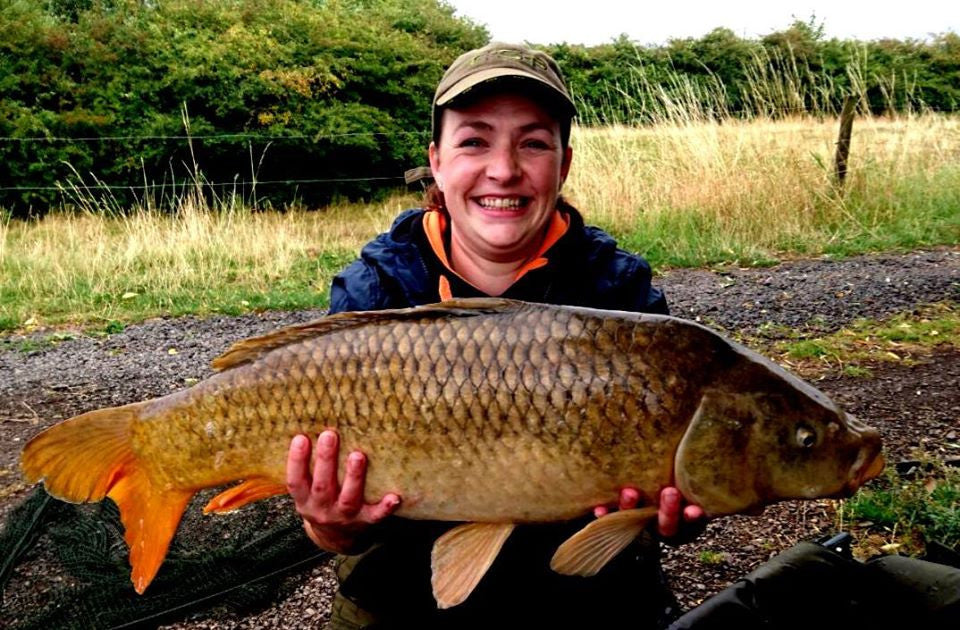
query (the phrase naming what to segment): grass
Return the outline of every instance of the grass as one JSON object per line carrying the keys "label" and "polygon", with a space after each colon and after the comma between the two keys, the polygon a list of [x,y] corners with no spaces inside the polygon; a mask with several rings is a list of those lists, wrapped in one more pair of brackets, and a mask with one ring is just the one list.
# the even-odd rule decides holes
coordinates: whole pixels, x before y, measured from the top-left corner
{"label": "grass", "polygon": [[[768,334],[782,334],[785,338],[766,345],[764,352],[774,357],[777,361],[803,376],[810,377],[837,371],[848,376],[870,376],[872,366],[885,363],[910,364],[939,347],[948,346],[960,347],[960,305],[950,301],[918,306],[907,312],[896,314],[884,320],[862,319],[853,322],[850,326],[833,334],[818,336],[797,331],[768,331]],[[763,348],[765,344],[762,340],[747,340],[748,345]]]}
{"label": "grass", "polygon": [[643,253],[659,266],[699,266],[725,262],[759,266],[787,256],[824,254],[846,256],[867,251],[906,249],[960,241],[960,166],[955,157],[960,146],[960,119],[929,115],[896,120],[864,118],[855,121],[850,170],[843,192],[833,184],[832,164],[837,121],[802,118],[788,120],[668,121],[651,128],[617,127],[606,129],[578,129],[574,135],[575,158],[568,185],[568,197],[589,212],[590,218],[619,236],[623,246]]}
{"label": "grass", "polygon": [[320,211],[254,212],[244,208],[214,209],[189,198],[172,213],[138,210],[125,216],[84,213],[55,213],[35,222],[7,222],[0,234],[0,331],[37,326],[75,324],[118,332],[126,323],[162,315],[226,313],[231,314],[264,309],[298,309],[324,306],[331,276],[355,257],[361,245],[373,234],[386,228],[398,210],[416,204],[414,199],[396,196],[385,203],[365,206],[339,205]]}
{"label": "grass", "polygon": [[869,556],[878,553],[899,553],[921,556],[927,543],[934,541],[960,552],[960,469],[931,461],[920,466],[920,472],[906,479],[901,477],[890,466],[882,477],[873,481],[851,498],[841,503],[837,515],[839,529],[846,527],[854,531],[859,543],[861,555]]}
{"label": "grass", "polygon": [[713,566],[725,563],[728,559],[728,553],[710,550],[701,550],[698,555],[698,559],[701,564]]}
{"label": "grass", "polygon": [[[814,116],[776,121],[759,117],[744,121],[677,116],[647,127],[575,128],[573,138],[575,159],[564,193],[594,222],[612,232],[626,249],[644,254],[656,268],[724,263],[767,265],[785,257],[804,255],[850,256],[857,253],[960,244],[960,117],[928,114],[893,119],[859,119],[856,123],[846,191],[837,191],[830,172],[837,121]],[[374,204],[339,204],[317,211],[259,212],[230,200],[211,203],[196,194],[184,194],[171,209],[160,210],[148,200],[141,208],[123,209],[79,197],[80,211],[57,211],[31,223],[0,217],[0,331],[69,325],[102,328],[110,322],[123,324],[161,315],[236,313],[264,309],[298,309],[325,306],[330,277],[353,258],[363,243],[387,227],[399,210],[419,204],[419,198],[403,193]]]}
{"label": "grass", "polygon": [[61,342],[76,338],[74,334],[63,332],[54,332],[54,333],[33,337],[28,337],[20,339],[8,339],[0,338],[0,350],[13,350],[25,354],[48,349],[57,345]]}

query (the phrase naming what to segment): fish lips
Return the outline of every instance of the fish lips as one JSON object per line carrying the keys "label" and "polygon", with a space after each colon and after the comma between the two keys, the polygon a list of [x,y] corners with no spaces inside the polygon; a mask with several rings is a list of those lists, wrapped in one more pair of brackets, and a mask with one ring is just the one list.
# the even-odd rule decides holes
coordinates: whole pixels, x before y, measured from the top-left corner
{"label": "fish lips", "polygon": [[882,454],[877,453],[868,464],[862,467],[860,472],[858,481],[860,486],[861,486],[868,481],[879,476],[884,469],[885,465],[885,459]]}
{"label": "fish lips", "polygon": [[867,482],[881,474],[885,466],[885,460],[882,454],[878,452],[871,455],[862,454],[852,468],[850,479],[845,488],[845,496],[851,496]]}

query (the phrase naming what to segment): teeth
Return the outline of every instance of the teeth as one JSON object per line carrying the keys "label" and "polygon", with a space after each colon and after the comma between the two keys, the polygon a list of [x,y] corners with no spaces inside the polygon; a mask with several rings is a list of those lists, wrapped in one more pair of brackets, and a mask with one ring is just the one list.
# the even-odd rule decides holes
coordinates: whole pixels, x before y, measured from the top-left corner
{"label": "teeth", "polygon": [[481,206],[491,208],[517,208],[523,205],[523,198],[482,198],[477,201]]}

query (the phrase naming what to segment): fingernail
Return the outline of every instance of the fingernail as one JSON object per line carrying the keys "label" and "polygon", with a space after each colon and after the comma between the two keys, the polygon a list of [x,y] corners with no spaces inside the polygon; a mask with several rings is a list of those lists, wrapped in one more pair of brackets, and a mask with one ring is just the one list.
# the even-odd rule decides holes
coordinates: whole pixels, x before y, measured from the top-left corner
{"label": "fingernail", "polygon": [[349,455],[348,460],[349,464],[353,466],[358,466],[362,463],[364,458],[362,453],[358,452],[354,452]]}
{"label": "fingernail", "polygon": [[307,438],[302,435],[297,435],[292,439],[291,446],[292,449],[302,452],[307,448]]}
{"label": "fingernail", "polygon": [[320,445],[326,448],[333,448],[336,439],[334,434],[330,431],[326,431],[321,433],[318,439]]}

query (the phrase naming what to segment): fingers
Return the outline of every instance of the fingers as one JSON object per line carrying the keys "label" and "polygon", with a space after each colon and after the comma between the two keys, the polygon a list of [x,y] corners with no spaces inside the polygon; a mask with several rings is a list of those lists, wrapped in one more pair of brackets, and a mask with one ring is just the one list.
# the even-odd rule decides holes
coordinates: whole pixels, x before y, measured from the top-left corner
{"label": "fingers", "polygon": [[[620,493],[617,507],[621,510],[635,509],[640,501],[640,492],[633,488],[623,488]],[[596,518],[604,516],[610,512],[610,507],[606,505],[602,505],[594,507],[593,513]]]}
{"label": "fingers", "polygon": [[699,505],[686,505],[683,511],[683,520],[687,523],[692,523],[706,520],[706,513]]}
{"label": "fingers", "polygon": [[305,435],[297,435],[292,439],[288,454],[286,469],[286,482],[288,491],[296,503],[303,503],[309,495],[311,482],[309,471],[310,441]]}
{"label": "fingers", "polygon": [[338,467],[339,437],[335,431],[327,430],[318,435],[314,458],[312,486],[311,492],[315,501],[323,503],[333,503],[337,498],[340,488],[338,481]]}
{"label": "fingers", "polygon": [[[685,506],[681,492],[676,487],[664,487],[660,493],[658,503],[657,531],[664,540],[670,544],[678,544],[695,538],[706,528],[706,515],[702,507],[691,504]],[[621,510],[635,509],[640,502],[640,492],[633,488],[623,488],[620,493],[617,508]],[[594,507],[593,512],[595,517],[600,518],[610,513],[612,506],[603,505]]]}
{"label": "fingers", "polygon": [[681,496],[679,490],[673,487],[666,487],[660,492],[658,515],[658,531],[661,536],[669,538],[675,536],[679,530],[681,514]]}
{"label": "fingers", "polygon": [[287,460],[286,481],[288,489],[300,514],[313,525],[350,526],[357,524],[370,524],[381,520],[396,510],[401,501],[397,494],[388,494],[376,503],[368,504],[364,503],[364,495],[367,460],[365,455],[359,451],[351,452],[347,457],[342,485],[338,477],[340,441],[336,431],[326,430],[318,436],[313,453],[312,475],[310,467],[310,440],[304,435],[295,436],[291,441]]}
{"label": "fingers", "polygon": [[636,508],[640,498],[640,494],[636,489],[627,487],[621,490],[619,502],[619,509],[622,510],[634,509]]}
{"label": "fingers", "polygon": [[364,505],[364,491],[366,468],[366,459],[362,452],[356,451],[348,455],[343,484],[337,502],[337,507],[343,516],[350,518],[356,516]]}
{"label": "fingers", "polygon": [[361,516],[366,522],[375,523],[385,518],[391,514],[399,507],[401,500],[399,496],[391,493],[384,496],[379,503],[362,506]]}

